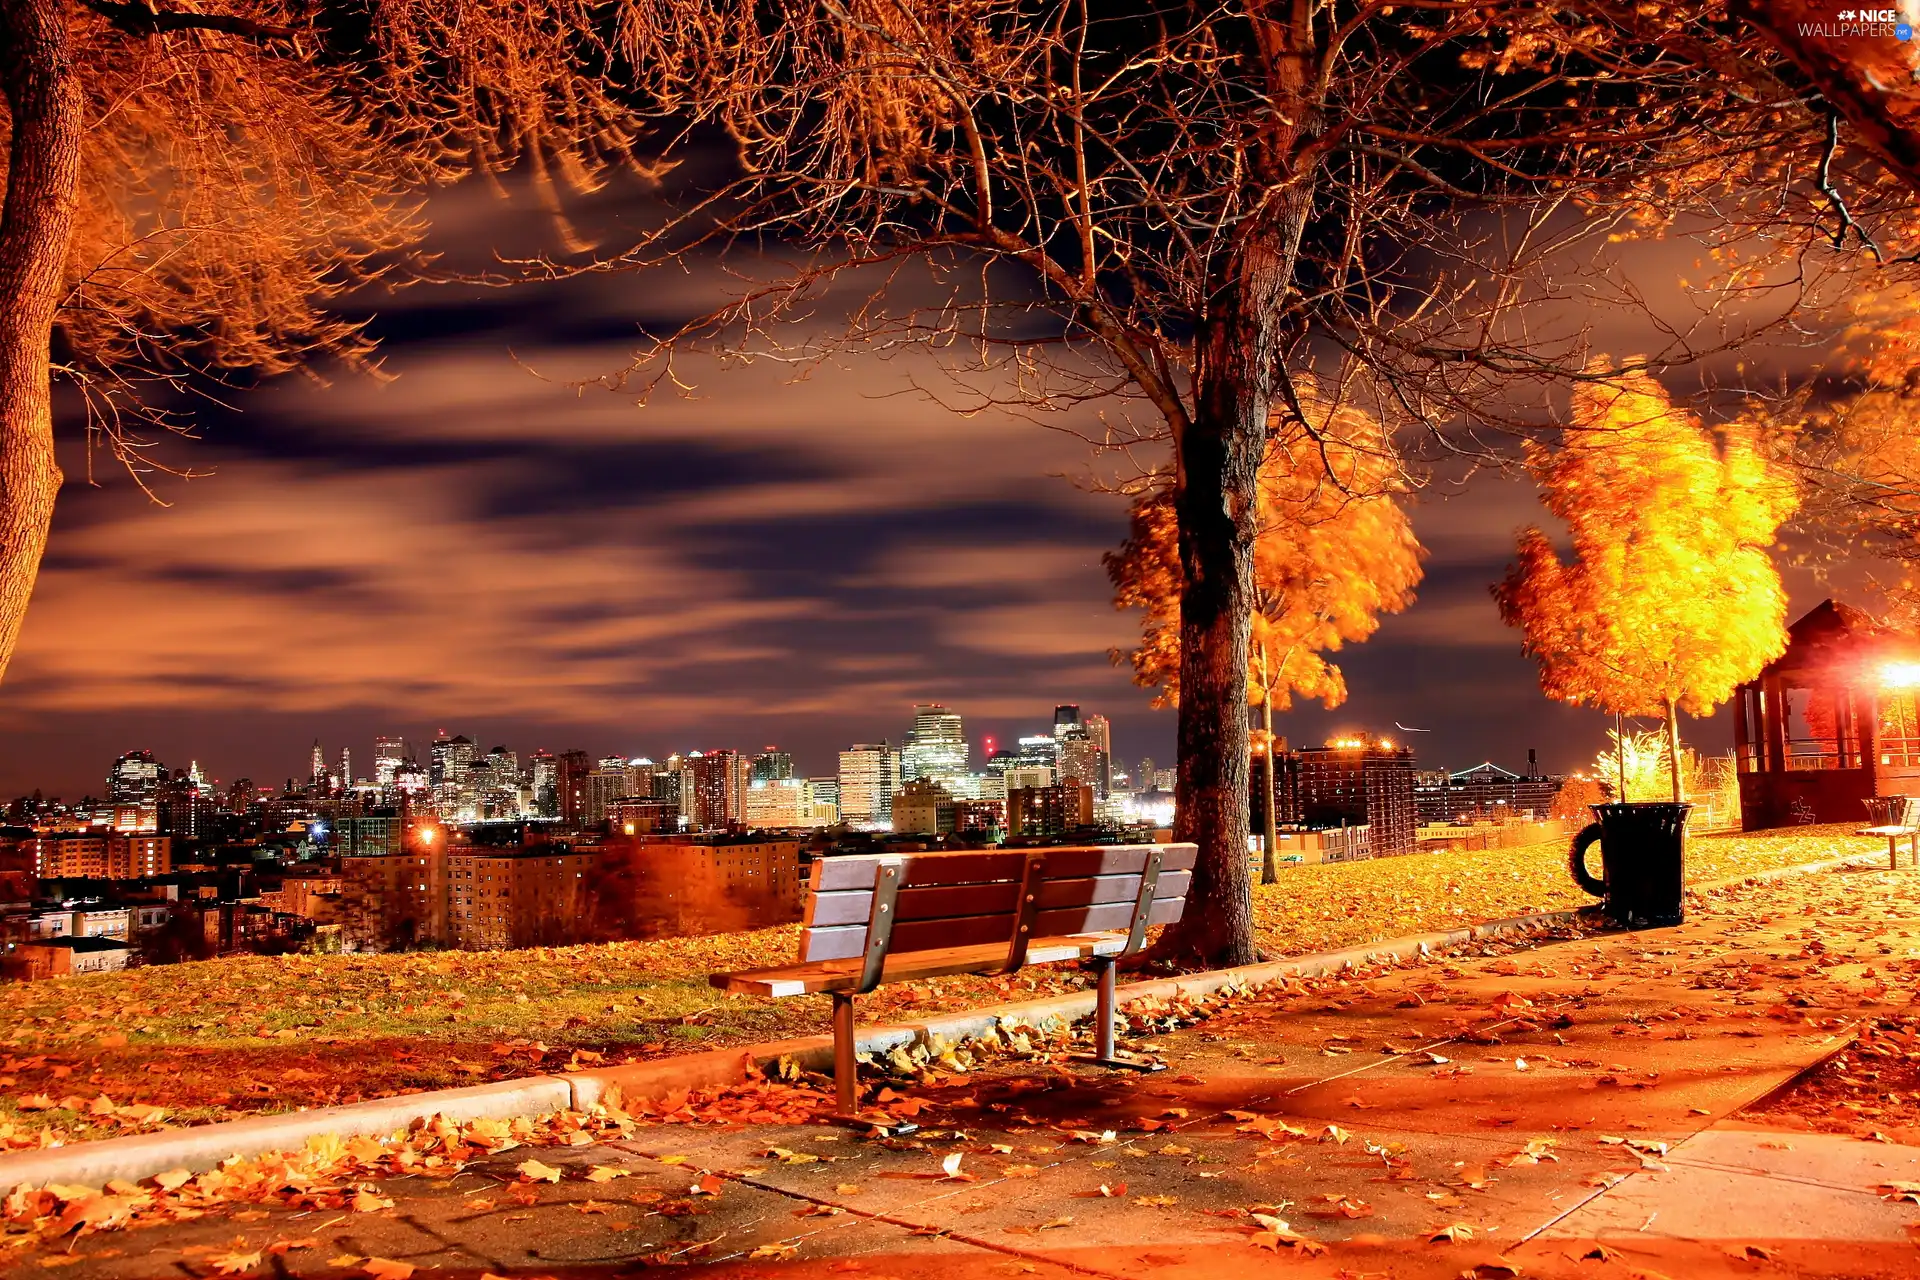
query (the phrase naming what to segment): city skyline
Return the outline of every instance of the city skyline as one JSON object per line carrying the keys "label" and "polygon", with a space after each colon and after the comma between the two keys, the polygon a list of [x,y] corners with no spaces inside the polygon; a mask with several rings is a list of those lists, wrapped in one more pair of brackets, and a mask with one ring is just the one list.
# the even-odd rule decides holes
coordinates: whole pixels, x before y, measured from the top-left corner
{"label": "city skyline", "polygon": [[[889,743],[898,757],[914,724],[910,714],[891,734],[873,734],[816,752],[796,748],[786,741],[642,744],[636,749],[613,742],[597,746],[570,741],[533,742],[479,732],[456,723],[417,733],[369,732],[364,742],[319,736],[297,751],[284,770],[218,767],[204,751],[171,753],[150,743],[128,743],[93,766],[86,784],[64,790],[42,784],[0,785],[0,798],[42,793],[71,803],[87,795],[105,798],[107,772],[119,757],[146,751],[169,772],[196,768],[209,785],[223,787],[245,778],[264,791],[278,790],[288,781],[301,788],[310,780],[316,739],[328,771],[337,777],[342,747],[351,754],[355,782],[380,782],[378,745],[396,740],[404,744],[407,759],[427,769],[435,741],[456,736],[471,740],[476,758],[501,745],[517,757],[523,769],[534,754],[580,751],[591,759],[614,758],[658,763],[675,754],[684,756],[733,751],[748,759],[772,750],[792,757],[792,777],[836,777],[842,754],[867,744]],[[1432,755],[1428,735],[1408,734],[1392,726],[1360,725],[1353,718],[1327,712],[1326,721],[1349,726],[1312,737],[1288,737],[1293,747],[1318,746],[1349,733],[1381,730],[1413,749],[1423,769],[1463,770],[1485,762],[1513,765],[1516,772],[1525,767],[1528,747],[1516,746],[1505,754],[1441,760]],[[947,705],[964,719],[972,771],[986,767],[985,743],[996,743],[1001,754],[1013,751],[1020,737],[1051,734],[1054,727],[1037,714],[1027,722],[1007,719],[1005,728],[980,728],[974,717],[952,704]],[[1143,759],[1156,761],[1162,770],[1175,767],[1173,747],[1137,749],[1117,732],[1111,754],[1112,770],[1132,776]],[[1591,753],[1563,765],[1551,761],[1549,752],[1538,749],[1541,772],[1568,773],[1591,765]],[[1089,718],[1103,713],[1082,708]],[[896,782],[913,776],[904,772]]]}

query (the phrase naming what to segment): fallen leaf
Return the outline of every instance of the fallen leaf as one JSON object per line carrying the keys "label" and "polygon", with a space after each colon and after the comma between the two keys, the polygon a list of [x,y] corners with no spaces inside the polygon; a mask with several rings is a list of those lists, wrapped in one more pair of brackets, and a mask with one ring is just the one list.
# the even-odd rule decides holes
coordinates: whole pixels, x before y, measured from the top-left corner
{"label": "fallen leaf", "polygon": [[413,1264],[380,1257],[370,1257],[360,1264],[360,1269],[374,1280],[408,1280],[417,1269]]}
{"label": "fallen leaf", "polygon": [[559,1182],[562,1176],[562,1170],[545,1164],[535,1159],[529,1159],[516,1166],[516,1170],[522,1178],[529,1181],[555,1183]]}
{"label": "fallen leaf", "polygon": [[1429,1238],[1430,1243],[1460,1243],[1473,1238],[1474,1230],[1471,1226],[1461,1223],[1454,1223],[1433,1233]]}
{"label": "fallen leaf", "polygon": [[631,1170],[601,1165],[594,1165],[585,1176],[587,1181],[597,1183],[604,1183],[632,1175]]}
{"label": "fallen leaf", "polygon": [[207,1260],[217,1273],[224,1275],[233,1275],[246,1272],[262,1264],[263,1253],[259,1251],[242,1253],[237,1251],[211,1257]]}
{"label": "fallen leaf", "polygon": [[799,1247],[797,1243],[773,1242],[756,1247],[748,1256],[752,1259],[787,1259],[797,1252]]}
{"label": "fallen leaf", "polygon": [[1178,1203],[1178,1197],[1165,1195],[1149,1195],[1135,1198],[1134,1203],[1146,1207],[1169,1207]]}

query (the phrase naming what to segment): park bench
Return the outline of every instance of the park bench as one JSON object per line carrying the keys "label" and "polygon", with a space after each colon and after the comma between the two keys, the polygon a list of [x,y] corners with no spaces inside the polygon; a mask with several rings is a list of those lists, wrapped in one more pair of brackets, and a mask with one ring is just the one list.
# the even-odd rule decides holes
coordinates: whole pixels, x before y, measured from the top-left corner
{"label": "park bench", "polygon": [[1888,840],[1889,868],[1897,867],[1898,840],[1905,838],[1909,841],[1911,857],[1915,866],[1920,867],[1920,823],[1916,823],[1916,799],[1908,796],[1871,797],[1864,801],[1868,814],[1868,826],[1857,831],[1858,835],[1884,836]]}
{"label": "park bench", "polygon": [[1152,1070],[1162,1065],[1115,1050],[1115,965],[1142,948],[1148,927],[1173,923],[1182,916],[1197,848],[1190,843],[1159,846],[1073,847],[833,856],[814,861],[797,963],[783,967],[709,975],[711,984],[723,990],[777,998],[823,992],[831,996],[837,1121],[883,1131],[906,1128],[888,1119],[862,1119],[858,1113],[854,998],[886,983],[963,974],[1011,974],[1029,965],[1088,960],[1097,966],[1095,1052],[1079,1057],[1105,1066]]}

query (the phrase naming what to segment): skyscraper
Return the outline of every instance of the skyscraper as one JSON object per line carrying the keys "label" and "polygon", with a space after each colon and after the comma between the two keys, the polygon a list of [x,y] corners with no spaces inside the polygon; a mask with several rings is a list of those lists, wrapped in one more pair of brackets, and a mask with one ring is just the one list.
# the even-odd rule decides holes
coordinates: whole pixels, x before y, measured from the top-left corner
{"label": "skyscraper", "polygon": [[1099,750],[1098,778],[1088,780],[1095,786],[1097,796],[1104,797],[1112,791],[1113,765],[1110,721],[1103,714],[1089,714],[1083,721],[1088,737]]}
{"label": "skyscraper", "polygon": [[309,784],[316,792],[325,790],[327,772],[324,753],[321,742],[316,738],[312,746]]}
{"label": "skyscraper", "polygon": [[1073,704],[1063,704],[1055,706],[1054,715],[1054,736],[1058,738],[1063,737],[1070,729],[1082,728],[1080,706]]}
{"label": "skyscraper", "polygon": [[107,798],[114,804],[145,804],[153,800],[165,770],[149,750],[138,750],[123,754],[116,759],[107,779]]}
{"label": "skyscraper", "polygon": [[377,737],[374,741],[374,781],[383,788],[393,785],[395,775],[406,756],[404,740],[397,737]]}
{"label": "skyscraper", "polygon": [[577,829],[581,827],[587,800],[587,777],[592,769],[591,759],[582,750],[570,750],[559,756],[556,763],[555,786],[559,814],[567,827]]}
{"label": "skyscraper", "polygon": [[353,782],[350,747],[342,746],[340,750],[339,761],[339,784],[342,790],[351,789]]}
{"label": "skyscraper", "polygon": [[1072,728],[1059,741],[1059,755],[1058,774],[1063,783],[1076,783],[1094,788],[1096,795],[1103,794],[1101,761],[1103,754],[1084,728]]}
{"label": "skyscraper", "polygon": [[899,785],[901,752],[885,740],[878,744],[855,744],[839,754],[840,812],[842,820],[851,824],[872,827],[890,826],[892,797]]}
{"label": "skyscraper", "polygon": [[724,749],[716,751],[688,753],[687,773],[691,786],[691,794],[682,796],[682,806],[695,829],[716,829],[743,822],[749,768],[747,760],[735,750]]}
{"label": "skyscraper", "polygon": [[560,759],[543,747],[531,753],[529,760],[534,809],[537,814],[548,817],[559,816],[561,811],[559,783]]}
{"label": "skyscraper", "polygon": [[962,717],[942,703],[915,705],[914,727],[908,734],[902,754],[902,780],[954,777],[968,773],[969,752],[962,725]]}
{"label": "skyscraper", "polygon": [[750,782],[769,782],[794,778],[792,754],[770,745],[751,759]]}

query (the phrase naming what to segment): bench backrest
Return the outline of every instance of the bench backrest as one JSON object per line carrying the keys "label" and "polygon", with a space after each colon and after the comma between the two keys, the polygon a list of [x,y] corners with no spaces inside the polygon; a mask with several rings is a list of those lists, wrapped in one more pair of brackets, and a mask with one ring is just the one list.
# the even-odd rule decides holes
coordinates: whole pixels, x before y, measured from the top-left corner
{"label": "bench backrest", "polygon": [[1023,923],[1032,939],[1131,928],[1141,899],[1142,878],[1157,864],[1144,925],[1171,924],[1182,916],[1197,848],[1190,844],[1019,849],[837,856],[814,861],[800,950],[800,962],[852,959],[866,954],[877,892],[893,898],[884,949],[890,955],[1008,942]]}

